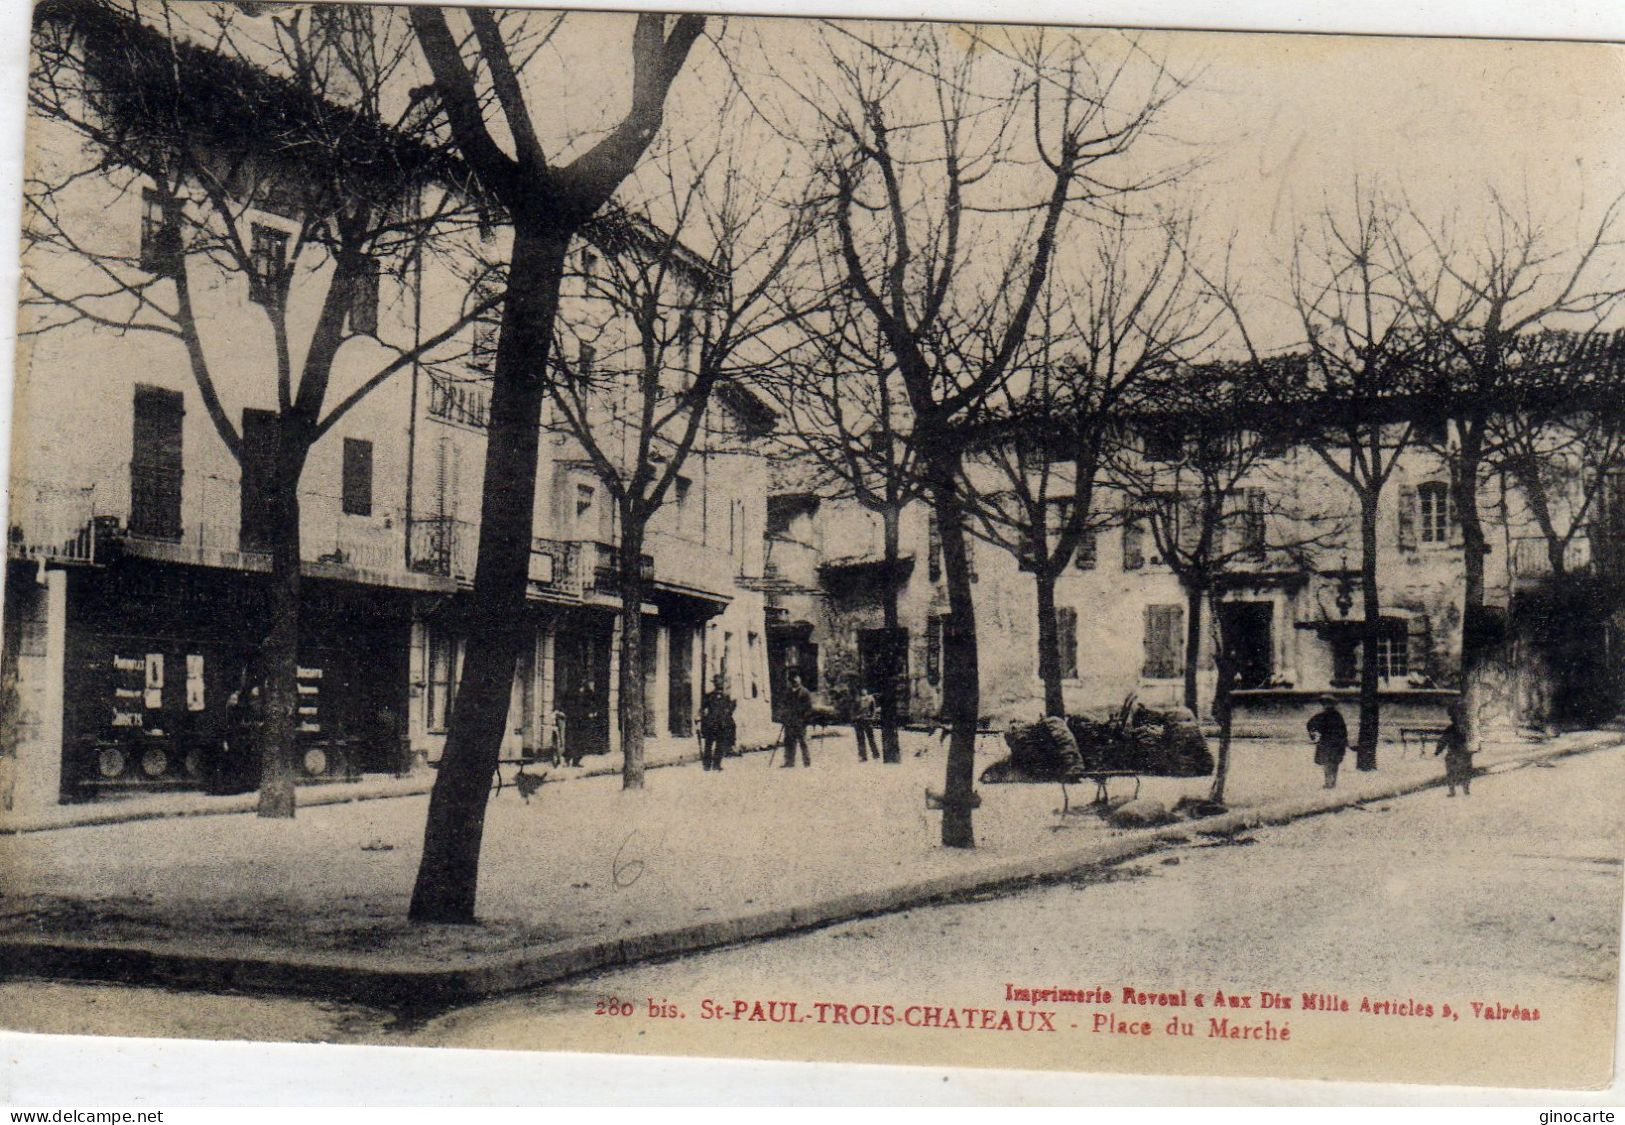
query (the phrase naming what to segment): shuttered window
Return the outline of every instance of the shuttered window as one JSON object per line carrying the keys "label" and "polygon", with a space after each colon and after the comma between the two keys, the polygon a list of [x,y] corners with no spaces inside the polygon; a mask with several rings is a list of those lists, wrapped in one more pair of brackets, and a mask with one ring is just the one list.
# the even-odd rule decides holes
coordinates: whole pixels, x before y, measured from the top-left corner
{"label": "shuttered window", "polygon": [[1178,605],[1152,605],[1145,608],[1145,660],[1142,676],[1149,679],[1170,679],[1179,677],[1183,670],[1183,607]]}
{"label": "shuttered window", "polygon": [[1074,555],[1074,565],[1081,570],[1096,569],[1098,552],[1097,535],[1095,529],[1085,529],[1080,535]]}
{"label": "shuttered window", "polygon": [[1144,527],[1136,513],[1125,513],[1122,531],[1123,570],[1136,570],[1145,566],[1144,543]]}
{"label": "shuttered window", "polygon": [[131,501],[129,527],[133,534],[151,538],[173,540],[181,536],[182,460],[182,426],[184,415],[184,400],[181,393],[152,387],[136,387],[134,394],[131,476]]}
{"label": "shuttered window", "polygon": [[372,513],[373,447],[370,441],[345,437],[343,445],[342,488],[342,507],[345,514],[369,517]]}

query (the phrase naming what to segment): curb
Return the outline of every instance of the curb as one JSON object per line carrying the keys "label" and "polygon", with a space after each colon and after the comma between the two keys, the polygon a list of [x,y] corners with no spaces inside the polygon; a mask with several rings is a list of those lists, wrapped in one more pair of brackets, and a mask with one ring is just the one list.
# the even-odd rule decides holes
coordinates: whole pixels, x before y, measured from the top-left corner
{"label": "curb", "polygon": [[[0,939],[0,979],[23,977],[89,980],[309,996],[389,1007],[452,1005],[535,987],[588,972],[822,927],[834,923],[901,910],[969,893],[1050,881],[1121,863],[1197,835],[1231,835],[1257,826],[1281,824],[1443,786],[1441,776],[1381,786],[1377,791],[1339,797],[1324,794],[1130,833],[1036,859],[1011,859],[960,872],[674,928],[652,928],[619,937],[568,942],[544,951],[486,955],[452,968],[426,959],[372,966],[338,954],[246,956],[227,947],[164,945],[8,936]],[[1613,732],[1585,743],[1506,759],[1479,772],[1496,773],[1625,745],[1625,739]]]}

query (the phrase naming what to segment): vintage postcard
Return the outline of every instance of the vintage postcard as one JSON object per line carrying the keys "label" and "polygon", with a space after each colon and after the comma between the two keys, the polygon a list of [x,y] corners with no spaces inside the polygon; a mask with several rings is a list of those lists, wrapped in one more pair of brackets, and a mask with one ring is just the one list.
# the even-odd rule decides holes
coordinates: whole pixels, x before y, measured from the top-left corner
{"label": "vintage postcard", "polygon": [[0,1025],[9,1031],[1573,1089],[1612,1082],[1619,982],[1625,755],[1625,54],[1615,44],[236,0],[38,0],[29,25],[19,307],[0,654]]}

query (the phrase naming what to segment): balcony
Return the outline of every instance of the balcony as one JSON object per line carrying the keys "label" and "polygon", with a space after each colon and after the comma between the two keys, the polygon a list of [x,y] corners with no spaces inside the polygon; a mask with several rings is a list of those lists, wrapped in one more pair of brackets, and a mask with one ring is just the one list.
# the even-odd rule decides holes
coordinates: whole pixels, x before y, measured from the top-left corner
{"label": "balcony", "polygon": [[469,522],[447,516],[415,517],[411,524],[408,554],[410,568],[413,572],[472,582],[478,543],[478,529]]}
{"label": "balcony", "polygon": [[[1530,583],[1550,578],[1554,572],[1545,536],[1531,536],[1513,539],[1509,560],[1510,576],[1515,583]],[[1592,564],[1592,546],[1589,538],[1582,531],[1565,545],[1563,556],[1563,569],[1566,574],[1578,574],[1588,572]]]}
{"label": "balcony", "polygon": [[96,485],[76,487],[18,477],[13,483],[8,548],[9,557],[84,563],[102,562],[121,535],[119,516],[99,512]]}
{"label": "balcony", "polygon": [[[597,541],[580,542],[580,571],[583,592],[601,594],[619,597],[621,590],[621,574],[618,547],[613,544]],[[648,554],[641,554],[640,559],[640,576],[644,582],[652,582],[655,578],[654,558]]]}
{"label": "balcony", "polygon": [[545,595],[549,594],[575,599],[582,595],[583,578],[579,561],[580,555],[578,543],[535,536],[532,542],[528,578],[532,591]]}

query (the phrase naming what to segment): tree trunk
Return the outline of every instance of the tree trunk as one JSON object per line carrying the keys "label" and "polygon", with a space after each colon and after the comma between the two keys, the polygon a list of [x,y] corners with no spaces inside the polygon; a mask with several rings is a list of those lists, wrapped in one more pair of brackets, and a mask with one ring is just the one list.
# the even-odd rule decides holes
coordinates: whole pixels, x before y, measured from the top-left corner
{"label": "tree trunk", "polygon": [[1377,644],[1381,623],[1377,575],[1378,540],[1377,527],[1379,489],[1370,489],[1361,494],[1361,581],[1364,618],[1361,648],[1361,670],[1359,704],[1359,722],[1356,752],[1356,768],[1363,771],[1375,771],[1380,715],[1378,696],[1379,674]]}
{"label": "tree trunk", "polygon": [[643,789],[645,769],[644,746],[644,697],[645,693],[642,636],[642,607],[644,583],[641,568],[644,529],[639,522],[623,513],[621,539],[618,549],[619,584],[622,604],[620,613],[619,702],[617,713],[623,756],[623,790]]}
{"label": "tree trunk", "polygon": [[1451,486],[1462,535],[1464,579],[1460,681],[1463,705],[1459,710],[1459,720],[1471,745],[1476,738],[1476,686],[1479,669],[1490,654],[1493,638],[1485,608],[1485,562],[1488,546],[1478,502],[1478,482],[1482,457],[1482,422],[1458,427],[1461,442]]}
{"label": "tree trunk", "polygon": [[524,610],[534,503],[540,415],[551,335],[569,232],[516,230],[491,396],[476,576],[469,609],[468,642],[446,742],[429,805],[423,850],[410,910],[414,922],[473,923],[485,811],[506,722],[513,676],[526,629]]}
{"label": "tree trunk", "polygon": [[966,550],[963,508],[955,488],[957,465],[955,457],[951,463],[937,467],[932,488],[934,505],[938,520],[950,611],[943,638],[943,714],[952,729],[947,759],[943,805],[942,842],[947,847],[974,848],[973,814],[976,734],[979,717],[979,674],[974,603],[972,599],[969,562]]}
{"label": "tree trunk", "polygon": [[887,638],[887,660],[886,673],[882,681],[879,700],[883,761],[888,764],[901,764],[902,759],[898,727],[898,690],[902,671],[897,658],[899,654],[892,646],[900,630],[898,582],[892,577],[898,573],[900,553],[900,506],[888,505],[882,513],[884,536],[885,572],[887,576],[882,599],[883,623]]}
{"label": "tree trunk", "polygon": [[1233,693],[1236,676],[1235,663],[1229,650],[1228,639],[1224,634],[1223,617],[1217,597],[1212,601],[1215,629],[1216,686],[1213,713],[1219,728],[1219,749],[1216,758],[1214,778],[1210,788],[1209,801],[1224,805],[1230,760],[1233,724]]}
{"label": "tree trunk", "polygon": [[1043,687],[1045,716],[1064,717],[1066,713],[1062,686],[1059,653],[1059,639],[1055,608],[1055,575],[1043,564],[1035,567],[1035,582],[1037,601],[1038,668]]}
{"label": "tree trunk", "polygon": [[252,740],[260,765],[258,816],[266,818],[294,818],[296,806],[295,781],[298,717],[297,677],[300,627],[301,540],[298,482],[302,473],[304,450],[301,440],[286,432],[293,424],[284,417],[279,426],[276,473],[266,500],[270,525],[272,566],[266,637],[257,656],[255,681],[260,685],[262,704],[260,720]]}
{"label": "tree trunk", "polygon": [[1198,672],[1201,641],[1202,611],[1206,593],[1201,585],[1193,582],[1186,589],[1187,601],[1185,655],[1183,674],[1183,693],[1184,705],[1194,716],[1198,716]]}

